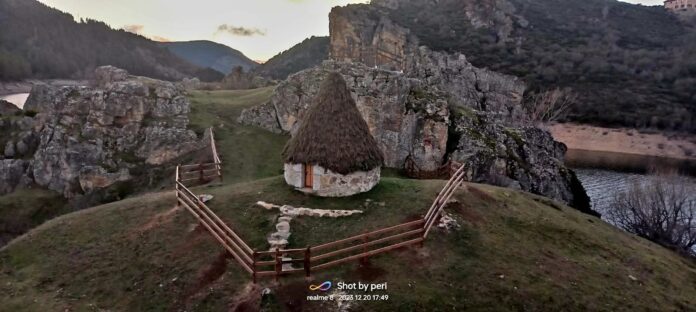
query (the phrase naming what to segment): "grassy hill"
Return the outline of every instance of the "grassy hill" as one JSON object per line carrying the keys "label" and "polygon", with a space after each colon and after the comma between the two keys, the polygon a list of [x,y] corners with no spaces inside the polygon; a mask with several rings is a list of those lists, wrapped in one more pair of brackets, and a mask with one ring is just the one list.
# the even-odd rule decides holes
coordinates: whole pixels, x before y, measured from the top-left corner
{"label": "grassy hill", "polygon": [[196,41],[174,42],[162,42],[161,44],[178,56],[198,66],[205,68],[211,68],[220,72],[226,75],[230,73],[233,68],[240,66],[247,71],[259,65],[239,51],[222,44],[205,40],[198,40]]}
{"label": "grassy hill", "polygon": [[[422,248],[410,248],[373,258],[366,268],[353,263],[315,275],[314,280],[389,282],[389,302],[360,302],[354,309],[358,311],[417,310],[644,310],[686,310],[695,305],[696,264],[647,241],[624,233],[595,218],[531,195],[489,186],[470,185],[455,196],[460,203],[447,209],[463,227],[450,233],[437,229]],[[324,311],[327,307],[305,302],[307,283],[302,278],[283,280],[276,286],[271,280],[254,287],[239,266],[227,259],[216,241],[198,226],[188,212],[175,208],[173,192],[163,192],[129,199],[60,217],[45,224],[0,250],[0,311],[88,310],[159,311],[172,310],[221,311],[237,305],[260,307],[260,287],[271,287],[272,295],[263,304],[282,310]],[[246,183],[195,189],[216,196],[210,206],[258,250],[267,248],[263,236],[273,231],[276,214],[253,205],[258,200],[316,208],[352,209],[361,207],[366,214],[348,218],[327,220],[303,217],[292,221],[291,248],[343,237],[409,219],[425,210],[443,182],[386,178],[372,192],[347,199],[320,199],[303,195],[290,189],[279,176]],[[367,198],[386,205],[364,205]]]}
{"label": "grassy hill", "polygon": [[[277,161],[279,157],[271,157],[267,155],[279,155],[287,139],[286,137],[272,134],[258,128],[240,125],[235,121],[242,109],[262,103],[270,98],[272,87],[253,90],[208,92],[204,91],[194,91],[190,97],[192,110],[190,126],[201,135],[205,129],[211,126],[216,126],[215,134],[225,163],[224,172],[227,182],[247,181],[277,175],[282,172],[282,165]],[[52,218],[76,210],[60,194],[35,187],[0,196],[0,247],[13,238],[18,236]],[[152,183],[148,175],[143,185],[152,184],[166,189],[171,186],[170,176],[162,177],[166,180]],[[7,133],[0,132],[0,142]],[[209,154],[203,153],[198,157],[205,157]],[[169,168],[168,173],[173,174],[173,168]]]}
{"label": "grassy hill", "polygon": [[[355,302],[351,311],[500,310],[687,310],[695,305],[696,264],[644,239],[629,235],[597,219],[549,200],[525,193],[489,186],[469,184],[455,195],[458,202],[446,209],[462,226],[451,232],[436,229],[422,248],[414,247],[372,258],[368,267],[351,263],[315,275],[313,280],[388,282],[389,302]],[[278,285],[267,279],[254,286],[239,266],[228,258],[214,239],[184,210],[176,208],[173,191],[141,194],[135,197],[58,217],[29,232],[0,250],[0,311],[85,311],[102,310],[131,311],[217,311],[224,310],[255,311],[263,307],[265,311],[330,311],[336,307],[305,302],[308,282],[302,278],[284,279]],[[314,198],[294,191],[281,179],[280,151],[287,138],[234,122],[241,109],[267,99],[272,89],[192,93],[192,123],[197,131],[213,125],[225,166],[225,183],[195,188],[193,192],[214,194],[210,207],[237,230],[255,249],[266,249],[265,235],[274,231],[277,213],[253,205],[257,201],[324,209],[363,209],[365,214],[339,219],[295,218],[291,223],[290,247],[302,247],[409,220],[425,212],[444,181],[408,180],[391,173],[372,191],[349,198],[331,199]],[[268,286],[273,292],[261,300],[261,290]]]}

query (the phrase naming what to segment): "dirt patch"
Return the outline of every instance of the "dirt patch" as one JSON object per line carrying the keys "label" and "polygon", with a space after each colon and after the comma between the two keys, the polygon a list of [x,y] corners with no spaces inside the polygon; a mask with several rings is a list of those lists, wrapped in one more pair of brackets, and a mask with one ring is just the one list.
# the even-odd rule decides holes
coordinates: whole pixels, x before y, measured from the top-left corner
{"label": "dirt patch", "polygon": [[146,232],[162,225],[171,222],[174,216],[181,208],[176,206],[168,210],[154,215],[145,223],[139,227],[135,229],[129,234],[129,238],[134,238],[141,235]]}
{"label": "dirt patch", "polygon": [[277,289],[276,294],[278,301],[282,304],[286,311],[303,311],[303,306],[306,302],[306,298],[309,293],[308,288],[308,282],[293,282],[288,284],[281,284]]}
{"label": "dirt patch", "polygon": [[406,246],[398,249],[394,255],[394,261],[404,262],[407,266],[415,269],[419,269],[430,266],[432,262],[430,250],[426,242],[422,247],[419,245]]}
{"label": "dirt patch", "polygon": [[578,276],[578,265],[570,260],[547,250],[542,252],[542,255],[537,262],[538,267],[544,275],[548,276],[552,280],[557,283],[566,285],[568,282],[575,283]]}
{"label": "dirt patch", "polygon": [[496,199],[488,193],[474,186],[468,186],[467,189],[469,192],[485,202],[493,203],[498,201]]}
{"label": "dirt patch", "polygon": [[361,281],[368,281],[370,282],[378,280],[388,272],[383,269],[372,264],[369,260],[360,263],[356,268],[349,276],[358,276]]}
{"label": "dirt patch", "polygon": [[228,252],[224,251],[219,253],[213,262],[199,272],[197,280],[188,290],[183,293],[182,301],[186,305],[195,299],[195,295],[199,294],[202,290],[216,281],[226,272],[228,259],[231,257]]}
{"label": "dirt patch", "polygon": [[180,245],[175,248],[172,253],[176,258],[187,253],[191,251],[194,246],[208,239],[212,240],[214,238],[210,235],[206,235],[208,232],[202,224],[197,223]]}
{"label": "dirt patch", "polygon": [[229,311],[234,312],[252,312],[259,311],[261,303],[262,291],[261,287],[258,284],[248,283],[240,292],[233,297],[230,303]]}
{"label": "dirt patch", "polygon": [[467,205],[465,205],[460,202],[449,202],[445,207],[446,210],[454,212],[462,217],[464,220],[472,225],[477,226],[481,224],[485,221],[482,215],[473,208]]}

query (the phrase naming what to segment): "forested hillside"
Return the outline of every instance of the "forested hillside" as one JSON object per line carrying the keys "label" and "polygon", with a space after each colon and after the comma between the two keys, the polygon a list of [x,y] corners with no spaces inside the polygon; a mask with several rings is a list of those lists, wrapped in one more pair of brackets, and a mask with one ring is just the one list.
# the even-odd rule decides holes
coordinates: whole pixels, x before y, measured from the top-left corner
{"label": "forested hillside", "polygon": [[240,66],[247,71],[259,65],[250,59],[241,52],[225,45],[210,41],[204,40],[195,40],[197,41],[173,42],[162,42],[161,44],[178,56],[200,67],[208,67],[216,70],[224,74],[228,74],[236,67]]}
{"label": "forested hillside", "polygon": [[534,91],[559,87],[571,87],[579,96],[569,118],[575,121],[696,132],[696,32],[691,21],[679,18],[660,7],[649,7],[629,4],[612,0],[465,0],[420,1],[416,0],[376,0],[372,5],[380,6],[391,18],[409,29],[426,45],[438,50],[463,52],[473,64],[524,78]]}
{"label": "forested hillside", "polygon": [[196,76],[205,81],[222,79],[222,75],[210,69],[201,68],[179,58],[157,43],[140,36],[121,30],[114,30],[104,23],[89,19],[76,22],[70,14],[64,13],[33,0],[0,0],[0,80],[18,80],[26,78],[84,78],[99,65],[113,65],[127,70],[132,74],[171,80],[178,80],[188,76]]}
{"label": "forested hillside", "polygon": [[285,79],[289,75],[320,64],[328,58],[329,50],[329,37],[317,37],[313,36],[285,51],[275,56],[260,66],[256,68],[254,72],[262,76],[274,79]]}

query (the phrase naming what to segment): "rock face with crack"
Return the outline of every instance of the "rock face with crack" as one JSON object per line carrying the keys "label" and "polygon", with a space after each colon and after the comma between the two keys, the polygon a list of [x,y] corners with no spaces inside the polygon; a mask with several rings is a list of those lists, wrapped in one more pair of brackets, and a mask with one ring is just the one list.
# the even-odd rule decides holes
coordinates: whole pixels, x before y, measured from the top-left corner
{"label": "rock face with crack", "polygon": [[181,90],[171,83],[142,77],[129,76],[126,71],[109,66],[96,68],[94,86],[76,86],[58,87],[47,85],[35,85],[25,105],[27,111],[38,112],[35,117],[25,123],[31,124],[7,143],[4,154],[8,158],[24,157],[30,164],[26,167],[36,184],[62,193],[68,198],[106,188],[117,183],[133,179],[132,169],[162,165],[181,155],[199,148],[200,144],[195,134],[186,128],[188,124],[189,103]]}
{"label": "rock face with crack", "polygon": [[522,104],[525,85],[519,79],[472,66],[464,55],[435,52],[419,44],[417,39],[406,29],[395,24],[373,7],[357,5],[334,9],[330,15],[331,51],[332,60],[325,62],[320,66],[297,73],[278,85],[270,101],[244,111],[238,120],[242,123],[259,126],[277,133],[295,133],[322,81],[330,72],[339,72],[347,82],[359,110],[385,157],[385,166],[401,169],[408,165],[410,171],[429,173],[435,171],[449,161],[456,161],[467,165],[469,181],[485,182],[515,187],[562,201],[583,211],[592,213],[587,195],[573,172],[563,165],[565,146],[555,141],[547,131],[520,126],[526,114]]}

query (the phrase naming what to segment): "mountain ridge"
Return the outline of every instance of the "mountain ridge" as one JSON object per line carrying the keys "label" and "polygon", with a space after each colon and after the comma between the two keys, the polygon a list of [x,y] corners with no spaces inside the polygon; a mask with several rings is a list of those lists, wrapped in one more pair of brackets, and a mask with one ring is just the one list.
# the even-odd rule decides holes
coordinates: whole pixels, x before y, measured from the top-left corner
{"label": "mountain ridge", "polygon": [[81,19],[77,22],[72,15],[61,11],[34,0],[0,0],[0,80],[14,81],[30,78],[42,79],[61,78],[87,78],[100,65],[110,65],[125,69],[136,75],[169,80],[178,80],[194,76],[204,81],[213,81],[222,79],[222,74],[210,69],[196,66],[178,57],[157,43],[139,35],[122,30],[113,29],[103,22],[91,19]]}
{"label": "mountain ridge", "polygon": [[179,57],[188,61],[195,65],[203,67],[208,67],[218,71],[226,75],[230,73],[234,67],[241,66],[246,72],[260,65],[249,58],[241,52],[229,46],[208,40],[192,40],[190,41],[160,42],[160,44],[168,49]]}

